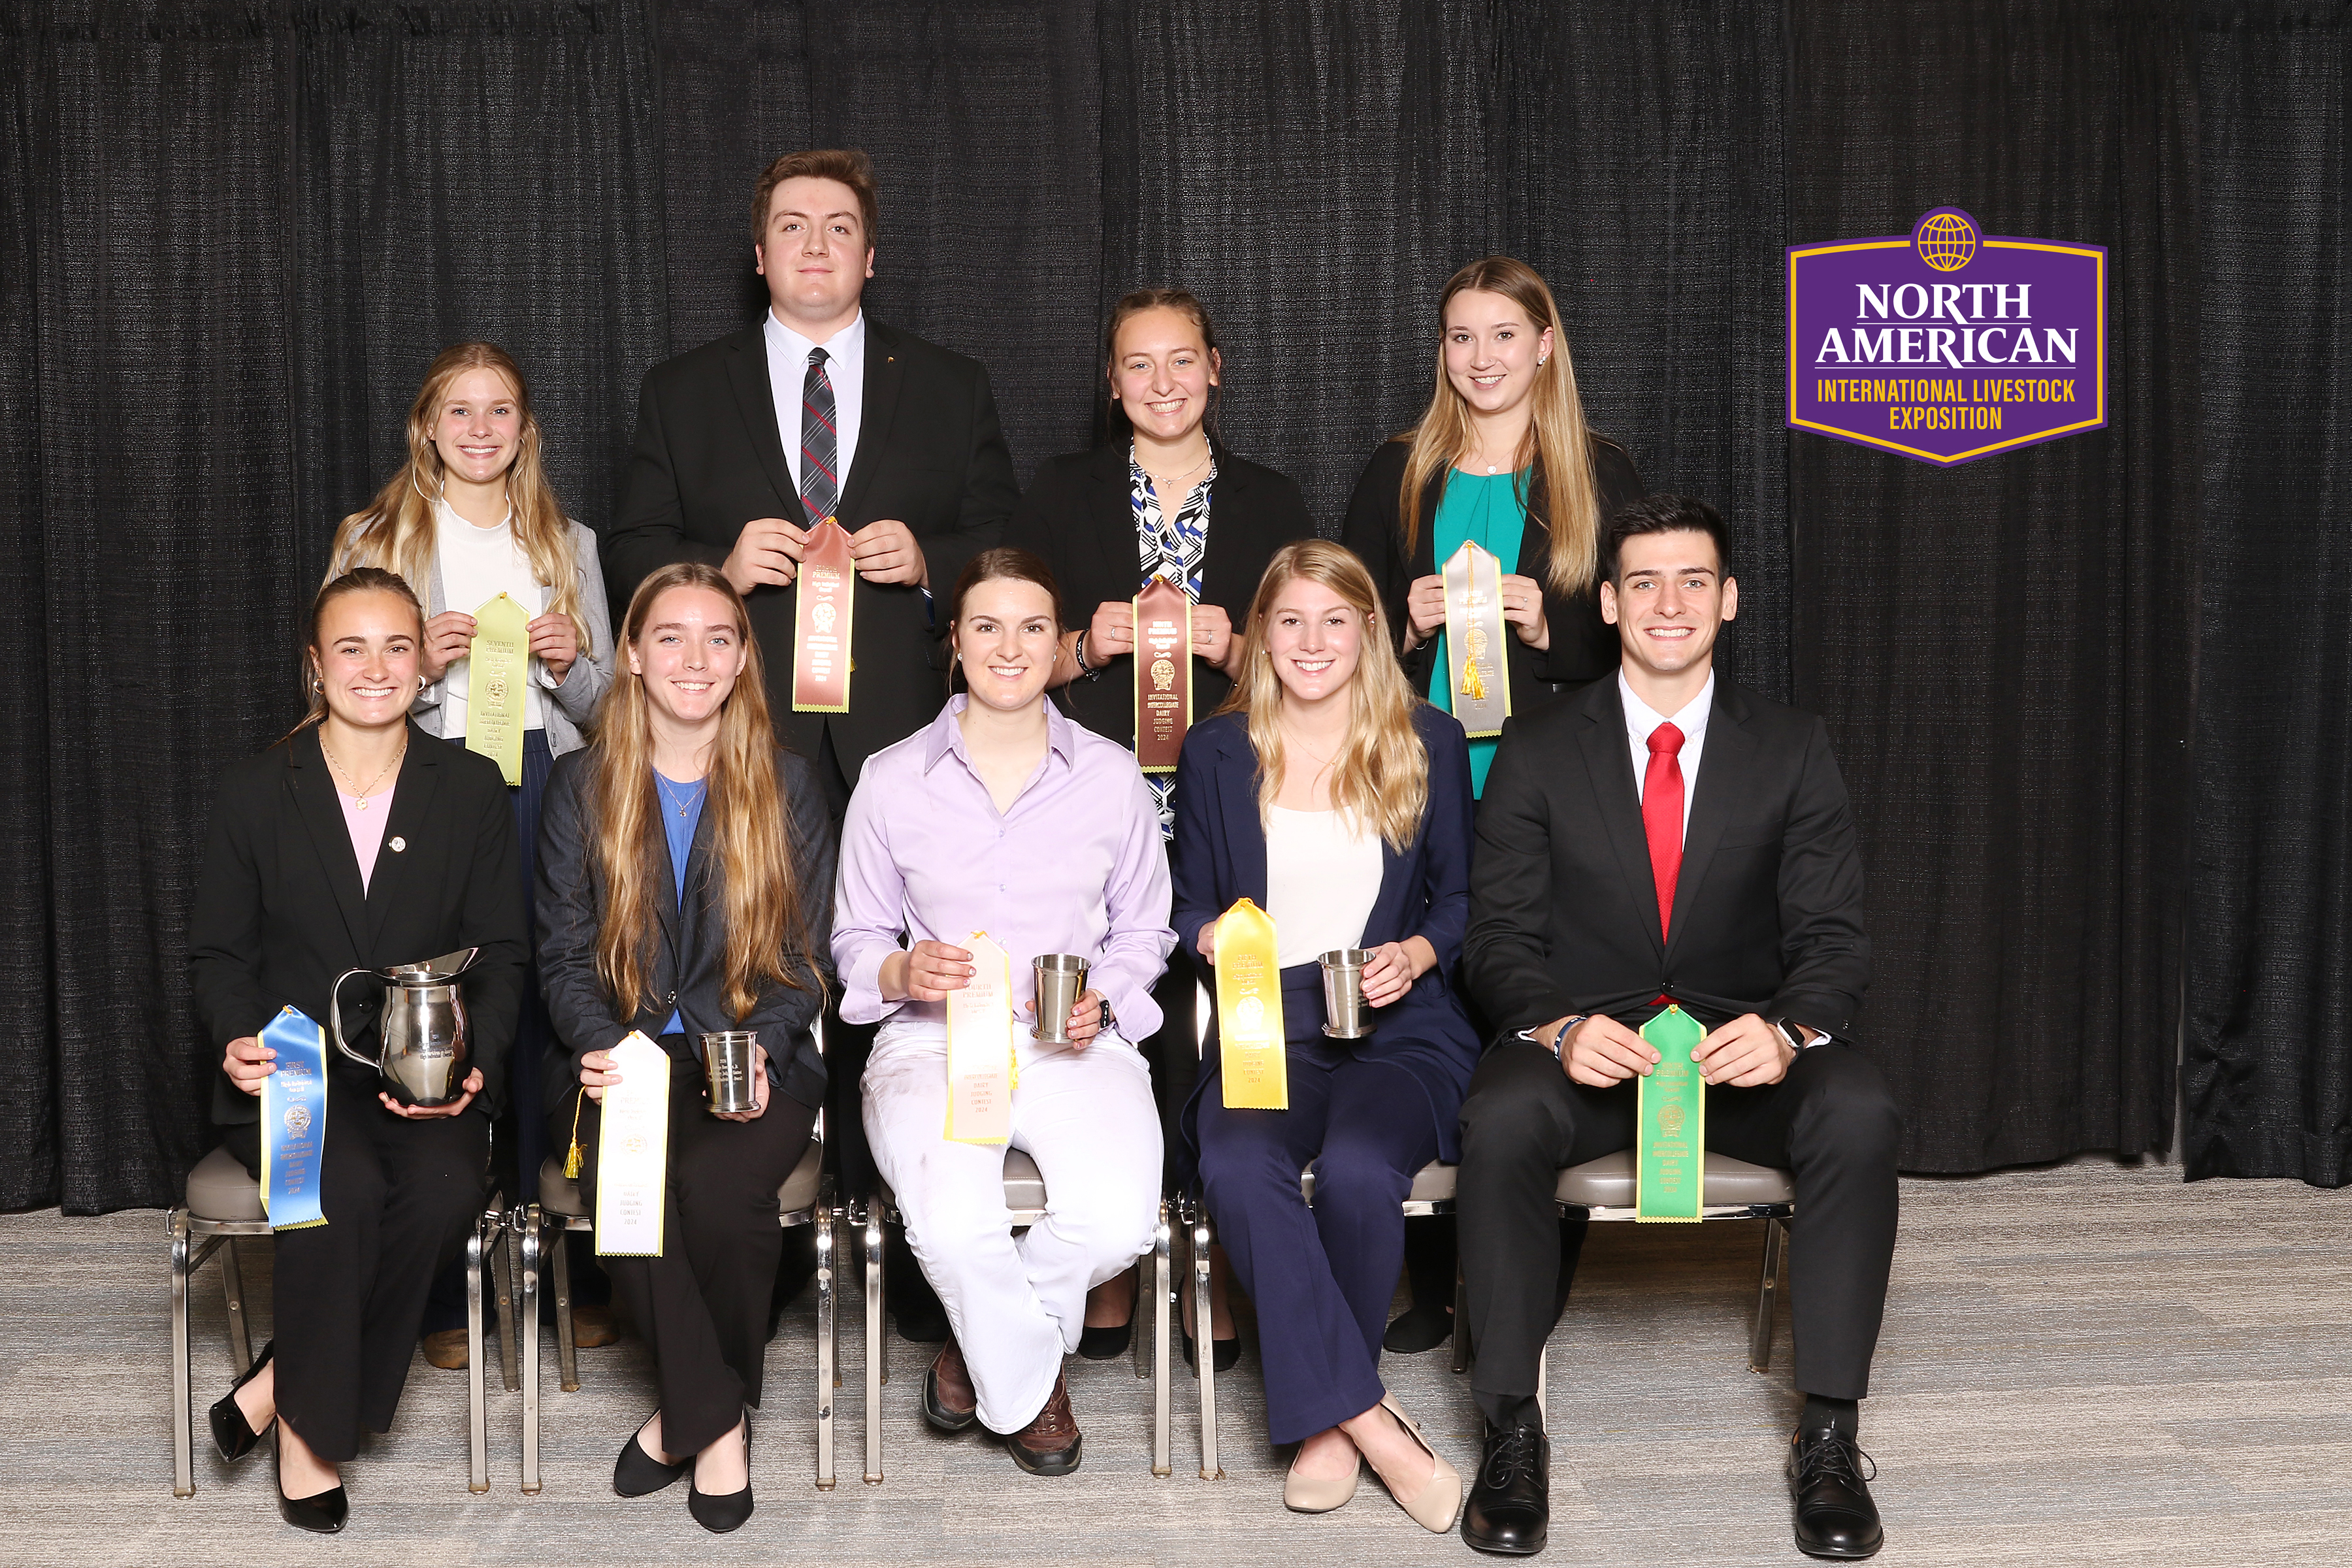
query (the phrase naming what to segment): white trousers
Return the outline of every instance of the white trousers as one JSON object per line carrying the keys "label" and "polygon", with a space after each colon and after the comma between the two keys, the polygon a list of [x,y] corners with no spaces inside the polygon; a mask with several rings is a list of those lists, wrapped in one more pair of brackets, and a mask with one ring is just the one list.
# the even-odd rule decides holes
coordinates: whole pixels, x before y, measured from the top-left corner
{"label": "white trousers", "polygon": [[1037,1416],[1081,1335],[1087,1291],[1127,1268],[1153,1244],[1162,1166],[1162,1138],[1147,1066],[1132,1045],[1107,1032],[1083,1049],[1040,1050],[1024,1037],[1018,1044],[1019,1081],[1013,1097],[1011,1143],[1034,1159],[1045,1184],[1046,1215],[1016,1239],[1003,1194],[1003,1147],[949,1142],[944,1136],[948,1093],[944,1025],[892,1020],[882,1026],[862,1079],[863,1120],[876,1164],[895,1195],[908,1243],[946,1310],[975,1388],[981,1424],[1002,1435],[1020,1431]]}

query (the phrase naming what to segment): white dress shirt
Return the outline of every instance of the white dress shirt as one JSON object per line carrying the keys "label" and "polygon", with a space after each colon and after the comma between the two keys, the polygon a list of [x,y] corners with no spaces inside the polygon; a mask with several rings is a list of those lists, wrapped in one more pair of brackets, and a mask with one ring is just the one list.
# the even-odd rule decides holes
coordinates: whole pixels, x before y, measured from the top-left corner
{"label": "white dress shirt", "polygon": [[794,485],[802,489],[803,396],[811,350],[822,346],[826,352],[825,371],[835,395],[838,492],[845,491],[860,434],[866,351],[866,331],[862,310],[847,326],[821,346],[779,321],[772,309],[763,317],[763,333],[780,437]]}
{"label": "white dress shirt", "polygon": [[[520,604],[529,620],[544,613],[551,595],[534,577],[530,558],[514,536],[510,516],[494,529],[481,529],[464,519],[442,498],[435,501],[438,566],[448,606],[473,616],[481,605],[503,591]],[[443,686],[443,737],[456,741],[465,736],[470,662],[463,654],[446,670]],[[524,686],[524,728],[543,729],[546,725],[541,684],[547,678],[544,666],[535,657],[529,659],[530,677]]]}
{"label": "white dress shirt", "polygon": [[1637,697],[1620,668],[1619,680],[1638,796],[1645,790],[1650,758],[1649,737],[1660,725],[1672,721],[1685,737],[1677,755],[1684,782],[1682,836],[1686,839],[1689,819],[1716,682],[1712,670],[1699,694],[1680,711],[1671,716],[1659,714]]}

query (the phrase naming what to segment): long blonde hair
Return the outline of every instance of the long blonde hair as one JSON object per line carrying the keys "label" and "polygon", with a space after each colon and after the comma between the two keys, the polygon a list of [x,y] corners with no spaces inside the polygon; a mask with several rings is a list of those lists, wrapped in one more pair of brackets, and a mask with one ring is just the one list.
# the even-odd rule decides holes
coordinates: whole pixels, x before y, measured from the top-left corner
{"label": "long blonde hair", "polygon": [[516,454],[506,476],[514,537],[526,554],[535,578],[551,591],[547,609],[570,616],[580,635],[583,657],[593,654],[579,604],[577,563],[566,515],[544,473],[541,429],[531,410],[529,389],[518,364],[503,349],[485,342],[465,342],[443,350],[432,362],[406,419],[407,459],[367,506],[341,520],[330,555],[329,579],[354,566],[379,566],[404,577],[423,600],[436,545],[435,501],[442,493],[446,467],[431,437],[451,384],[468,370],[488,369],[505,380],[521,419]]}
{"label": "long blonde hair", "polygon": [[1421,700],[1410,688],[1390,638],[1381,629],[1377,592],[1368,570],[1352,552],[1333,542],[1311,538],[1286,545],[1274,555],[1252,601],[1246,625],[1243,671],[1220,712],[1243,712],[1258,762],[1258,796],[1263,822],[1280,791],[1285,762],[1279,719],[1284,690],[1266,644],[1266,625],[1280,592],[1293,579],[1304,578],[1329,588],[1359,614],[1364,625],[1358,666],[1350,683],[1349,728],[1345,741],[1334,758],[1329,784],[1330,800],[1358,831],[1369,825],[1399,854],[1407,850],[1417,835],[1428,799],[1430,758],[1412,721]]}
{"label": "long blonde hair", "polygon": [[1552,294],[1538,272],[1513,258],[1493,255],[1462,268],[1449,280],[1441,298],[1434,389],[1429,408],[1407,438],[1412,444],[1400,489],[1400,517],[1404,551],[1409,558],[1418,542],[1422,495],[1432,479],[1444,473],[1470,450],[1472,436],[1469,406],[1446,373],[1443,335],[1444,310],[1458,293],[1472,290],[1501,294],[1519,307],[1534,331],[1552,331],[1553,343],[1547,361],[1535,368],[1530,423],[1514,459],[1520,506],[1539,512],[1551,542],[1546,576],[1552,590],[1565,597],[1591,590],[1597,580],[1601,504],[1591,450],[1596,438],[1587,426],[1569,348]]}
{"label": "long blonde hair", "polygon": [[[708,773],[704,814],[709,818],[726,931],[724,996],[738,1021],[749,1015],[767,982],[804,990],[824,981],[794,973],[783,961],[786,948],[806,952],[807,933],[775,756],[776,745],[761,680],[762,658],[740,597],[717,568],[695,562],[661,567],[644,581],[632,597],[623,625],[623,640],[635,645],[660,594],[677,587],[706,587],[727,601],[740,639],[743,666],[723,707],[719,734]],[[652,732],[644,679],[619,659],[614,678],[600,703],[597,737],[590,749],[584,794],[595,833],[594,859],[604,884],[605,903],[597,948],[597,971],[623,1017],[633,1016],[648,1002],[647,958],[657,925],[656,898],[667,898],[665,837],[654,773]]]}

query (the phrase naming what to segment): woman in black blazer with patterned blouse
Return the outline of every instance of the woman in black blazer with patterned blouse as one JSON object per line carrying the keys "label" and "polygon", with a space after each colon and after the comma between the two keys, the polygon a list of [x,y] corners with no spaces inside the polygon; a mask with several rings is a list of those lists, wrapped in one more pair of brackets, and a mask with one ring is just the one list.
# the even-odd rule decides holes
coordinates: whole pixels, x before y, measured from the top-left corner
{"label": "woman in black blazer with patterned blouse", "polygon": [[[1229,694],[1243,644],[1235,630],[1272,555],[1283,545],[1315,535],[1314,524],[1297,485],[1283,474],[1236,457],[1219,437],[1214,416],[1223,366],[1206,307],[1188,290],[1164,288],[1131,291],[1113,307],[1104,342],[1112,440],[1092,450],[1056,458],[1042,465],[1007,527],[1006,544],[1030,551],[1046,561],[1082,630],[1066,635],[1056,679],[1066,711],[1089,728],[1129,747],[1136,738],[1132,599],[1156,575],[1180,583],[1192,601],[1192,712],[1197,721],[1214,711]],[[1152,995],[1163,1010],[1163,1027],[1139,1046],[1150,1066],[1168,1147],[1175,1147],[1175,1119],[1198,1073],[1197,973],[1188,963],[1174,960]],[[1080,1347],[1088,1355],[1113,1356],[1124,1350],[1126,1330],[1090,1329]],[[1173,836],[1173,775],[1150,775],[1165,835]],[[1094,1316],[1116,1315],[1107,1300]]]}

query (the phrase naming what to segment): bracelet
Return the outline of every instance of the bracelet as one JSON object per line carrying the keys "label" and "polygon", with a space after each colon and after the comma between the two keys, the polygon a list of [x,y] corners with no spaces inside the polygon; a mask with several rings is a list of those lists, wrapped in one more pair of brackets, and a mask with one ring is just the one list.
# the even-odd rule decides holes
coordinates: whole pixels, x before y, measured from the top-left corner
{"label": "bracelet", "polygon": [[1077,634],[1073,645],[1072,654],[1078,676],[1089,680],[1098,679],[1104,672],[1102,668],[1089,666],[1086,660],[1085,656],[1087,630],[1082,627]]}
{"label": "bracelet", "polygon": [[1518,1037],[1530,1043],[1542,1044],[1557,1059],[1560,1058],[1566,1033],[1595,1015],[1574,1015],[1566,1019],[1549,1042],[1537,1040],[1531,1030],[1525,1029],[1518,1031]]}

